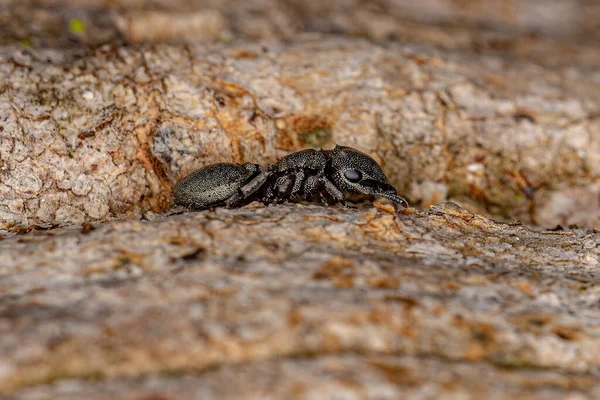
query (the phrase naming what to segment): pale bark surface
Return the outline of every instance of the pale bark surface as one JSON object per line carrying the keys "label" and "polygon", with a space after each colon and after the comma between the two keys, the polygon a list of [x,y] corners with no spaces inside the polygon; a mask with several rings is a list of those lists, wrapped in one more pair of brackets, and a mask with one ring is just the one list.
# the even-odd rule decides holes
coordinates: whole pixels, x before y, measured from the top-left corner
{"label": "pale bark surface", "polygon": [[271,163],[281,156],[304,147],[330,147],[336,143],[355,147],[376,157],[401,193],[414,203],[427,206],[447,198],[467,198],[488,212],[548,226],[559,224],[597,225],[600,212],[600,144],[598,112],[600,108],[600,69],[567,65],[544,66],[525,60],[494,55],[478,55],[399,43],[375,44],[363,40],[317,37],[291,41],[184,46],[156,45],[133,48],[103,48],[77,59],[67,51],[36,51],[6,48],[0,53],[0,81],[7,82],[0,96],[2,119],[0,145],[0,225],[6,229],[17,226],[74,224],[118,218],[139,218],[146,210],[163,211],[168,207],[172,185],[184,175],[205,164],[220,161]]}
{"label": "pale bark surface", "polygon": [[[13,0],[0,3],[0,396],[16,399],[228,399],[565,398],[600,397],[600,235],[600,108],[599,6],[592,0],[421,1],[121,0]],[[396,215],[388,205],[365,206],[355,210],[302,204],[172,214],[169,210],[173,185],[192,170],[216,161],[269,163],[303,147],[332,147],[336,143],[355,147],[376,157],[398,191],[417,207]],[[481,215],[539,225],[534,231],[516,222],[500,223]]]}
{"label": "pale bark surface", "polygon": [[[393,210],[384,206],[354,210],[304,205],[265,207],[252,204],[244,209],[207,211],[150,220],[111,222],[87,233],[66,229],[12,237],[0,242],[3,257],[0,314],[0,390],[9,392],[24,386],[57,381],[72,382],[20,392],[18,398],[34,398],[38,392],[54,398],[63,390],[81,398],[109,398],[111,392],[172,394],[195,390],[236,398],[249,391],[258,399],[262,389],[282,398],[284,392],[297,390],[296,397],[311,398],[312,388],[326,398],[340,386],[360,397],[380,392],[387,398],[427,388],[447,394],[469,392],[510,394],[513,390],[526,390],[536,394],[598,393],[597,372],[600,365],[598,263],[599,236],[591,230],[537,233],[518,225],[500,224],[469,213],[448,202],[421,214],[393,215]],[[117,377],[119,381],[100,383],[82,381]],[[228,376],[239,372],[242,378],[232,385]],[[270,378],[279,384],[271,388],[264,385]],[[491,379],[478,379],[481,368]],[[220,365],[223,369],[203,373]],[[145,376],[143,380],[123,378]]]}

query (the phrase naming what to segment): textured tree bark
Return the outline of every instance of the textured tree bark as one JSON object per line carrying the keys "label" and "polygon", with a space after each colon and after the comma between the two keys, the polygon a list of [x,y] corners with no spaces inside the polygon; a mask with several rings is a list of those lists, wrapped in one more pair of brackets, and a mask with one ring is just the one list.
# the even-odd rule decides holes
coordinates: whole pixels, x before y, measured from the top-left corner
{"label": "textured tree bark", "polygon": [[[143,394],[177,398],[199,391],[203,398],[244,398],[260,398],[271,392],[274,397],[313,398],[309,393],[322,393],[323,399],[341,389],[357,396],[392,399],[430,387],[434,394],[443,395],[463,393],[510,396],[515,393],[562,395],[580,393],[598,394],[597,370],[600,366],[598,264],[599,236],[590,229],[535,232],[520,225],[496,223],[446,202],[423,213],[394,214],[391,207],[382,205],[355,210],[309,205],[251,206],[238,210],[216,210],[159,218],[152,221],[117,221],[92,230],[61,229],[8,238],[0,242],[2,254],[0,320],[0,390],[20,398],[109,398],[117,393],[124,398],[137,398]],[[77,384],[24,388],[67,378]],[[103,383],[83,382],[91,378]]]}
{"label": "textured tree bark", "polygon": [[598,118],[600,85],[598,72],[572,66],[544,66],[525,60],[489,55],[484,56],[395,43],[379,45],[360,40],[319,37],[294,41],[183,46],[156,45],[133,48],[105,47],[77,59],[67,51],[35,51],[2,49],[0,79],[5,83],[0,98],[2,136],[0,140],[0,221],[3,228],[46,224],[62,225],[121,218],[138,218],[149,210],[160,212],[168,207],[172,185],[185,174],[207,163],[221,161],[269,163],[290,152],[305,147],[330,147],[336,143],[356,147],[376,157],[401,193],[425,206],[442,200],[468,198],[492,213],[549,226],[559,224],[597,225],[599,214],[600,139]]}
{"label": "textured tree bark", "polygon": [[[493,397],[510,398],[600,396],[599,284],[600,162],[600,54],[597,50],[600,8],[591,0],[377,1],[152,1],[13,0],[0,3],[0,351],[0,396],[18,399],[324,398]],[[375,157],[399,191],[418,207],[398,214],[386,204],[349,209],[303,204],[220,209],[178,215],[168,211],[173,184],[194,169],[215,161],[268,163],[305,147],[332,147],[336,143],[355,147]],[[485,215],[542,225],[531,230],[518,222],[496,222]]]}

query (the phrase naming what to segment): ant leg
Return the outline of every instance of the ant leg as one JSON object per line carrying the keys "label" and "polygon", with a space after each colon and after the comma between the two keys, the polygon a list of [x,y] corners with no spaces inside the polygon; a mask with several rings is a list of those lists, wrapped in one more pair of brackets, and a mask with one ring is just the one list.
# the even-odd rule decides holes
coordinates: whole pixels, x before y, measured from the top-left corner
{"label": "ant leg", "polygon": [[239,188],[238,192],[230,197],[225,201],[225,206],[230,207],[234,205],[240,201],[249,197],[259,190],[265,183],[270,175],[270,171],[266,171],[260,165],[247,163],[242,166],[247,169],[249,173],[249,177],[257,173],[257,175]]}
{"label": "ant leg", "polygon": [[273,203],[276,196],[273,186],[274,185],[269,184],[259,200],[265,204]]}
{"label": "ant leg", "polygon": [[318,192],[321,186],[321,180],[319,176],[309,176],[306,180],[304,185],[303,192],[303,197],[307,198],[314,194]]}
{"label": "ant leg", "polygon": [[228,207],[234,207],[236,204],[237,203],[243,199],[245,197],[239,192],[237,192],[237,193],[233,195],[226,200],[225,201],[225,206]]}
{"label": "ant leg", "polygon": [[305,171],[301,169],[302,170],[299,170],[295,176],[294,184],[289,197],[292,199],[300,193],[304,182],[306,177],[306,175]]}
{"label": "ant leg", "polygon": [[324,206],[329,206],[329,202],[328,202],[327,198],[323,192],[324,191],[319,191],[319,195],[320,199]]}
{"label": "ant leg", "polygon": [[323,193],[323,190],[335,200],[333,201],[339,202],[345,205],[344,199],[344,195],[331,181],[326,178],[322,176],[311,176],[306,179],[304,187],[303,197],[308,198],[313,194],[318,192],[321,198],[322,202],[326,205],[328,205],[327,200]]}
{"label": "ant leg", "polygon": [[293,177],[289,175],[285,175],[278,178],[275,183],[276,195],[274,202],[277,203],[283,200],[286,200],[294,182]]}
{"label": "ant leg", "polygon": [[342,203],[345,207],[344,195],[330,180],[324,177],[321,177],[320,180],[321,181],[326,192],[337,202]]}
{"label": "ant leg", "polygon": [[262,167],[258,166],[261,172],[251,180],[242,186],[241,186],[240,190],[244,198],[245,198],[251,195],[261,188],[267,180],[271,174],[269,171],[265,171]]}

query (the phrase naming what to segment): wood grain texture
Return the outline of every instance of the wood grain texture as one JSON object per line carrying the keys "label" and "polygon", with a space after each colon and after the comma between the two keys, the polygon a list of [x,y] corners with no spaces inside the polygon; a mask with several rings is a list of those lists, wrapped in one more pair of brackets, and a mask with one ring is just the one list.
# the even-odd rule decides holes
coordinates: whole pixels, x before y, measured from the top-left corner
{"label": "wood grain texture", "polygon": [[[8,393],[21,387],[70,379],[84,392],[95,386],[80,380],[115,378],[126,379],[114,385],[141,391],[149,384],[126,378],[190,374],[189,389],[185,379],[172,390],[201,390],[203,372],[222,365],[227,369],[241,363],[252,369],[271,359],[266,365],[314,363],[322,369],[328,354],[345,372],[360,364],[366,373],[379,368],[376,383],[358,383],[349,390],[403,386],[402,382],[386,382],[386,368],[371,364],[381,356],[391,356],[391,362],[433,363],[439,367],[417,371],[415,379],[439,381],[435,368],[461,369],[463,363],[480,362],[491,375],[510,382],[517,375],[502,368],[525,369],[523,373],[562,383],[552,391],[597,390],[592,382],[600,363],[597,255],[600,238],[590,230],[535,232],[519,225],[500,224],[470,213],[452,203],[443,203],[422,214],[409,210],[395,216],[386,205],[353,210],[297,205],[263,207],[254,203],[242,209],[207,211],[140,221],[113,222],[86,233],[68,228],[14,237],[0,241],[2,255],[0,321],[0,390]],[[466,366],[464,382],[444,389],[448,392],[473,388],[486,392],[497,388],[493,379],[485,382],[476,379],[479,369]],[[243,394],[255,375],[226,390]],[[404,356],[424,357],[421,361],[404,360]],[[281,381],[291,383],[293,376],[280,376]],[[61,387],[49,387],[52,394]],[[543,390],[535,385],[528,390]]]}

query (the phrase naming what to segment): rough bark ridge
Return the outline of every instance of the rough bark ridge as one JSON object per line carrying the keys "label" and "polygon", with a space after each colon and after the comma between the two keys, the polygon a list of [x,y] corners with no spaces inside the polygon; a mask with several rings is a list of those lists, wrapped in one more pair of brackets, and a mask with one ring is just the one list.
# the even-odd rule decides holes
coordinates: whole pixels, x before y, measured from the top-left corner
{"label": "rough bark ridge", "polygon": [[362,40],[320,38],[278,42],[191,46],[154,45],[138,48],[106,47],[76,60],[64,51],[3,50],[0,54],[0,80],[6,83],[0,96],[2,119],[0,145],[0,226],[6,228],[45,224],[61,225],[120,218],[139,218],[146,210],[163,211],[168,205],[172,185],[185,174],[205,164],[218,161],[269,163],[289,152],[305,147],[331,146],[336,143],[357,147],[379,159],[393,182],[410,200],[428,205],[447,198],[468,197],[490,212],[548,226],[559,224],[597,225],[600,213],[599,192],[600,141],[599,137],[600,81],[599,72],[570,66],[540,66],[529,61],[440,50],[431,47],[390,43],[381,46]]}
{"label": "rough bark ridge", "polygon": [[[180,396],[201,389],[207,398],[239,398],[247,393],[259,399],[270,378],[278,382],[272,396],[311,398],[311,393],[320,393],[323,399],[341,389],[359,396],[391,399],[429,387],[433,394],[545,394],[600,393],[596,374],[600,365],[598,263],[599,236],[589,230],[536,233],[520,225],[500,224],[468,212],[451,203],[444,203],[423,214],[392,215],[390,206],[352,210],[299,205],[267,207],[252,205],[240,210],[215,210],[156,219],[150,222],[113,222],[86,233],[70,229],[12,237],[0,242],[3,257],[0,314],[0,389],[7,393],[24,386],[69,378],[73,385],[44,386],[18,392],[18,399],[64,396],[110,399],[111,393]],[[116,382],[86,383],[80,379],[100,379],[120,377]],[[150,374],[164,377],[140,380],[123,378]],[[233,385],[227,384],[232,373],[244,377]],[[491,378],[480,380],[481,369]],[[207,387],[202,383],[217,379]]]}

